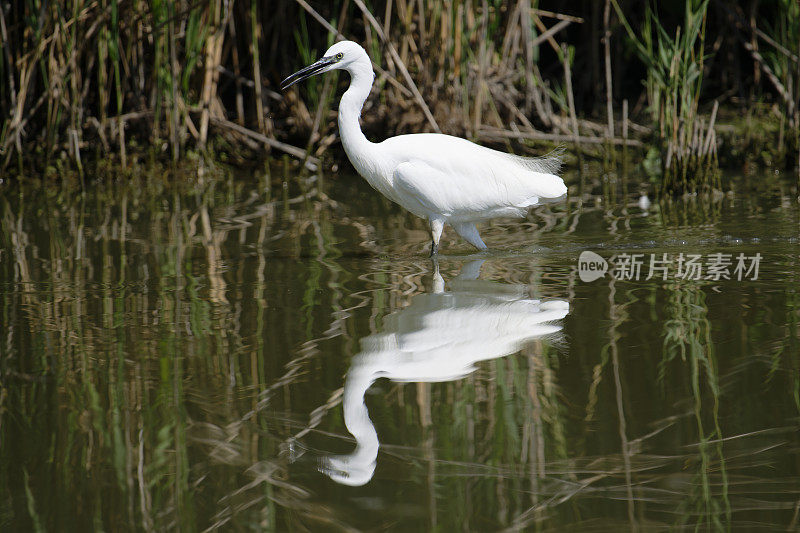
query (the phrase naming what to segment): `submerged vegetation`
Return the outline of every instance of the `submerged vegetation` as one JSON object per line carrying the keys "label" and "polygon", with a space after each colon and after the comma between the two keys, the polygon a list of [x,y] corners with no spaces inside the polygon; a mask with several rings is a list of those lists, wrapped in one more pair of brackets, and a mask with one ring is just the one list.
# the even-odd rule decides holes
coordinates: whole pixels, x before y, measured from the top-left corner
{"label": "submerged vegetation", "polygon": [[323,52],[338,37],[363,42],[375,64],[378,87],[364,112],[365,128],[380,135],[418,131],[441,131],[519,150],[538,142],[574,143],[577,152],[607,153],[619,145],[649,149],[648,159],[664,193],[675,193],[720,188],[716,171],[718,149],[736,153],[739,138],[752,135],[732,135],[727,146],[721,146],[716,131],[724,117],[750,115],[750,109],[767,106],[760,119],[778,122],[764,142],[773,164],[798,165],[800,93],[800,8],[794,0],[725,2],[690,0],[683,3],[606,1],[569,6],[543,0],[388,1],[336,0],[310,3],[298,0],[224,2],[220,0],[133,2],[79,0],[48,2],[13,0],[0,7],[0,165],[3,169],[47,166],[66,158],[80,172],[86,160],[115,157],[124,168],[145,156],[176,160],[188,151],[211,151],[240,162],[265,150],[290,154],[312,169],[335,139],[332,104],[337,78],[320,79],[284,94],[277,91],[278,81]]}

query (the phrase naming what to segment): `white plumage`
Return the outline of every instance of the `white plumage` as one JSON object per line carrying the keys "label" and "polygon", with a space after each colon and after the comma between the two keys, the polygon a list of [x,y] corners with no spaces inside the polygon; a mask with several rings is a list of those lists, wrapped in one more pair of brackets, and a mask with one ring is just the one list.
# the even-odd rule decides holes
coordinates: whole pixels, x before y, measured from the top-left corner
{"label": "white plumage", "polygon": [[525,216],[526,210],[544,198],[558,198],[566,195],[567,189],[562,179],[556,175],[561,165],[560,153],[554,152],[542,158],[525,158],[493,150],[456,137],[440,134],[416,134],[393,137],[379,143],[373,143],[367,140],[360,128],[359,121],[360,112],[372,86],[374,76],[369,58],[361,46],[351,41],[342,41],[331,46],[322,59],[287,78],[281,85],[286,88],[307,77],[333,69],[347,70],[351,76],[350,86],[342,97],[339,108],[339,125],[342,142],[348,157],[358,172],[377,190],[412,213],[428,220],[431,228],[432,243],[431,256],[437,253],[439,241],[444,224],[450,224],[459,235],[480,250],[486,249],[474,223],[493,218]]}

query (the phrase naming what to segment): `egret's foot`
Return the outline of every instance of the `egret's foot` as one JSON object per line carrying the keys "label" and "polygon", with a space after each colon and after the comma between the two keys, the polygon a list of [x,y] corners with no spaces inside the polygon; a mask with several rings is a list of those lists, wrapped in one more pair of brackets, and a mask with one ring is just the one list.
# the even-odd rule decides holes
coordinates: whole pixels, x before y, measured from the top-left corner
{"label": "egret's foot", "polygon": [[429,257],[434,258],[438,256],[438,244],[432,241],[430,254]]}
{"label": "egret's foot", "polygon": [[487,246],[483,241],[480,236],[476,226],[474,223],[459,223],[453,225],[453,227],[457,233],[469,243],[481,252],[487,250]]}

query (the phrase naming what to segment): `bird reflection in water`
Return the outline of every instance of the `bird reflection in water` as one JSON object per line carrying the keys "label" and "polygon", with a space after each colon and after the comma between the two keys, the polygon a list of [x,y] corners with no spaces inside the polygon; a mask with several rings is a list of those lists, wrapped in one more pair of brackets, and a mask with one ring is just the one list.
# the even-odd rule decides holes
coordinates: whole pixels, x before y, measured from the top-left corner
{"label": "bird reflection in water", "polygon": [[356,441],[356,449],[350,454],[324,457],[321,461],[319,470],[338,483],[361,487],[370,481],[374,473],[379,446],[378,437],[364,401],[365,393],[376,380],[384,377],[396,382],[444,382],[460,379],[475,371],[477,362],[498,358],[517,352],[530,340],[561,331],[560,321],[569,313],[569,303],[561,300],[541,301],[527,297],[527,287],[478,280],[483,260],[472,262],[464,266],[459,276],[449,283],[447,292],[437,264],[434,272],[432,293],[416,295],[409,306],[386,317],[383,330],[360,340],[361,352],[354,356],[344,384],[343,404],[345,425]]}

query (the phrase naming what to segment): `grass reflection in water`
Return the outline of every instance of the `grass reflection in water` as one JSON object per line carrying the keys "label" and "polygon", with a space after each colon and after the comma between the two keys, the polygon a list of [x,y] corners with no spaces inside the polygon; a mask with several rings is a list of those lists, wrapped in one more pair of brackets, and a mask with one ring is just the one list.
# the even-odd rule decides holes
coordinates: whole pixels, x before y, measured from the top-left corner
{"label": "grass reflection in water", "polygon": [[[587,194],[563,206],[545,206],[526,222],[488,224],[485,239],[496,249],[480,265],[459,254],[441,258],[439,274],[425,257],[425,228],[398,209],[384,203],[355,178],[330,179],[326,200],[274,201],[256,192],[253,181],[214,175],[187,188],[148,178],[130,185],[100,181],[83,196],[64,190],[5,185],[0,198],[0,455],[0,525],[4,529],[53,529],[68,522],[78,529],[202,530],[229,527],[368,529],[392,525],[405,528],[479,529],[580,527],[602,529],[797,527],[800,486],[797,466],[799,397],[797,208],[786,185],[776,181],[754,196],[656,204],[644,212],[633,198]],[[577,280],[574,266],[581,250],[677,252],[759,252],[765,257],[758,281]],[[348,385],[363,370],[354,405],[380,438],[380,448],[368,450],[363,487],[338,485],[319,472],[320,458],[359,456],[348,419]],[[404,365],[380,363],[373,355],[406,353]],[[452,235],[448,250],[462,250]]]}

